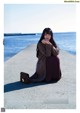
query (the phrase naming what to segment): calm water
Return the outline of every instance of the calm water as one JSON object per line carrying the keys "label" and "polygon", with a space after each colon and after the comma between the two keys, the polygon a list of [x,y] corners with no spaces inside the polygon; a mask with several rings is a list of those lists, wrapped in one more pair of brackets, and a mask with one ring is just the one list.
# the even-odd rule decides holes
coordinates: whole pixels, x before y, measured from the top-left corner
{"label": "calm water", "polygon": [[[32,44],[36,44],[39,40],[41,35],[39,32],[39,34],[33,35],[28,35],[14,36],[4,36],[4,61],[6,61],[13,56],[25,48]],[[77,55],[76,54],[76,32],[68,32],[64,33],[54,33],[54,39],[59,47],[59,48],[67,51],[71,54]]]}

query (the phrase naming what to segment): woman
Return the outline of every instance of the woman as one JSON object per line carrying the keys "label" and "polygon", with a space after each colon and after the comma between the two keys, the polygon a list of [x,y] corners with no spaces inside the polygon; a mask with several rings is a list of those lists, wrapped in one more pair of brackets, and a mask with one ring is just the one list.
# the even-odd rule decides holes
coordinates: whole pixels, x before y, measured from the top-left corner
{"label": "woman", "polygon": [[59,58],[56,56],[59,54],[59,50],[57,46],[57,45],[53,39],[53,33],[51,29],[49,28],[45,28],[43,31],[43,32],[39,41],[37,45],[37,54],[38,60],[36,68],[36,71],[32,76],[27,78],[27,82],[29,83],[30,82],[43,82],[41,81],[49,82],[56,81],[56,83],[59,79],[60,81],[61,75],[60,65]]}

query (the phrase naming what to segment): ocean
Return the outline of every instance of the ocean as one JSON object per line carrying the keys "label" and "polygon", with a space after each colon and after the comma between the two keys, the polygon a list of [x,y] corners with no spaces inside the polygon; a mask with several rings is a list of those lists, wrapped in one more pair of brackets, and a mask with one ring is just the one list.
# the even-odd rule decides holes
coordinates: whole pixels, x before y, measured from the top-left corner
{"label": "ocean", "polygon": [[[35,34],[20,35],[4,35],[4,61],[7,61],[8,60],[22,50],[32,44],[37,44],[38,40],[39,41],[41,34],[42,33],[37,33]],[[68,52],[71,54],[76,55],[76,32],[64,32],[62,33],[55,33],[53,34],[54,38],[54,39],[56,42],[59,48]]]}

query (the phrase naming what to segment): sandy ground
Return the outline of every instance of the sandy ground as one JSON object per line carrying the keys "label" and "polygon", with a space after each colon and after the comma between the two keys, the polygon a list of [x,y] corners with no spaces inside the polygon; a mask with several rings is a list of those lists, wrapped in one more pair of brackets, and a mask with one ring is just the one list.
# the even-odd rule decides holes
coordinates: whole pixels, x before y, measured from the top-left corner
{"label": "sandy ground", "polygon": [[60,62],[62,74],[62,79],[56,83],[46,84],[42,83],[28,84],[24,84],[19,82],[20,78],[20,73],[21,71],[29,73],[30,75],[34,74],[36,66],[37,61],[36,54],[36,44],[34,44],[32,45],[20,52],[9,60],[5,62],[4,67],[4,107],[7,109],[75,109],[76,107],[76,56],[74,55],[72,55],[65,51],[61,50],[60,53],[59,58],[60,56]]}

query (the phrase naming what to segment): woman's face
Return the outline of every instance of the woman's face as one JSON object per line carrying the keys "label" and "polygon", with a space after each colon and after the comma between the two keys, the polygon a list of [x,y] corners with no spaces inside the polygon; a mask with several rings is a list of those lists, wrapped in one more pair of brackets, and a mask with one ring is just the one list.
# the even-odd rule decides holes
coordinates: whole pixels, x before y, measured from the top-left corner
{"label": "woman's face", "polygon": [[51,39],[51,35],[50,34],[46,34],[46,32],[44,35],[44,39],[48,41]]}

